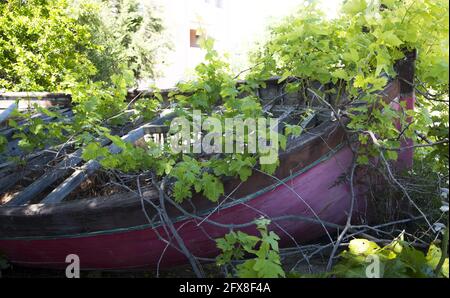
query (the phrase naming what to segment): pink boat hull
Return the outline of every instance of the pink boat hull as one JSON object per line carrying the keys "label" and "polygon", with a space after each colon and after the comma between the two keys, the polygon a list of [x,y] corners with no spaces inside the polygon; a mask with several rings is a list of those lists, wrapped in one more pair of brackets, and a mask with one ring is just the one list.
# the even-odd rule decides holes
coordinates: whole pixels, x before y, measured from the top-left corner
{"label": "pink boat hull", "polygon": [[[171,266],[187,262],[185,256],[159,239],[155,230],[150,228],[122,231],[109,231],[104,233],[70,236],[62,238],[41,240],[27,239],[12,239],[0,240],[0,251],[5,254],[12,263],[31,267],[66,268],[66,255],[75,254],[79,256],[82,269],[109,269],[156,268],[156,266]],[[350,189],[348,183],[337,183],[340,177],[347,172],[352,162],[352,151],[348,148],[343,148],[326,160],[322,161],[303,173],[286,182],[290,187],[281,185],[250,200],[218,211],[209,216],[209,220],[222,223],[235,224],[246,223],[262,216],[273,218],[289,215],[299,215],[314,218],[318,217],[324,221],[341,225],[347,217],[351,200]],[[175,225],[189,250],[197,257],[210,258],[217,256],[218,252],[214,239],[224,236],[229,230],[211,224],[190,219],[177,222]],[[322,225],[298,220],[284,220],[273,222],[270,227],[282,238],[282,245],[289,246],[301,245],[326,233]],[[355,210],[365,210],[359,194]],[[166,231],[160,226],[156,231],[164,237]],[[254,227],[241,229],[250,233],[255,233]]]}

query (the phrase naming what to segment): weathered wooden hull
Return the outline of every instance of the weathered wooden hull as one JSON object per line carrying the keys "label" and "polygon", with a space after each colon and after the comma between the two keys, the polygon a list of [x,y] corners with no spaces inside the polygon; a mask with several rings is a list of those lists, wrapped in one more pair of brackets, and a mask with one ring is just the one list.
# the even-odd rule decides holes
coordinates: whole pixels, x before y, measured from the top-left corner
{"label": "weathered wooden hull", "polygon": [[[147,225],[126,228],[55,236],[42,236],[19,238],[0,239],[0,249],[12,263],[28,266],[55,268],[64,268],[66,256],[70,254],[78,254],[83,269],[104,269],[155,268],[159,265],[167,266],[185,263],[186,259],[180,252],[168,246],[158,238],[157,233],[165,237],[165,232],[162,226],[154,229]],[[339,224],[344,222],[348,214],[351,197],[348,183],[336,183],[347,170],[353,159],[350,148],[340,147],[335,153],[329,152],[287,181],[259,195],[242,198],[236,201],[225,202],[219,210],[208,217],[209,220],[228,224],[246,223],[263,215],[269,218],[274,218],[282,216],[299,215],[315,219],[317,215],[322,221]],[[228,230],[206,222],[200,223],[192,219],[180,219],[175,225],[190,251],[195,255],[201,257],[215,257],[218,252],[213,239],[223,236]],[[283,244],[291,246],[301,244],[325,234],[324,226],[312,222],[290,219],[273,222],[271,226],[282,238]],[[254,232],[253,228],[243,228],[249,232]],[[359,205],[356,210],[360,210],[364,206]],[[71,219],[67,219],[68,225]]]}
{"label": "weathered wooden hull", "polygon": [[[298,139],[291,139],[286,151],[280,152],[280,165],[273,177],[256,171],[241,185],[239,179],[224,180],[225,195],[216,204],[198,196],[180,204],[184,212],[170,202],[166,203],[167,212],[189,250],[197,257],[212,258],[218,253],[214,239],[222,236],[230,230],[214,223],[231,224],[237,225],[250,222],[262,216],[273,219],[270,228],[277,232],[284,246],[302,245],[311,240],[335,232],[336,226],[344,223],[348,215],[352,198],[350,188],[346,178],[353,161],[353,154],[346,142],[345,132],[337,121],[327,121],[306,132]],[[112,269],[151,268],[181,264],[187,261],[185,256],[176,249],[166,245],[159,237],[167,238],[166,226],[160,224],[157,211],[141,197],[131,193],[52,204],[34,204],[22,206],[0,206],[0,251],[14,264],[46,268],[65,268],[67,254],[77,254],[80,258],[82,269]],[[356,175],[355,183],[356,205],[353,212],[366,212],[365,197],[364,175]],[[385,89],[384,98],[388,103],[399,97],[399,81],[395,81]],[[409,164],[412,158],[412,148],[401,152],[399,160],[400,164]],[[158,193],[151,188],[143,195],[146,200],[159,201]],[[406,100],[412,107],[414,96],[400,94],[400,100]],[[239,229],[255,234],[254,225],[248,225]]]}

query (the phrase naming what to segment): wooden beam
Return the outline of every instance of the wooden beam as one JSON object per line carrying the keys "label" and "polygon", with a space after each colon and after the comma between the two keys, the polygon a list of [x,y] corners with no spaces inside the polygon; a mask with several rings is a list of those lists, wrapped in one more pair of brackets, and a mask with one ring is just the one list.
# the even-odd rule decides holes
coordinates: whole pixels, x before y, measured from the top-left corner
{"label": "wooden beam", "polygon": [[71,107],[71,95],[66,93],[37,92],[0,92],[0,110],[4,109],[5,107],[10,105],[10,104],[19,100],[18,109],[23,110],[32,108],[34,104],[45,107],[58,106]]}
{"label": "wooden beam", "polygon": [[12,113],[18,106],[16,102],[13,102],[12,104],[7,107],[4,111],[0,113],[0,124],[5,121],[10,117]]}
{"label": "wooden beam", "polygon": [[25,176],[31,174],[36,167],[43,167],[54,158],[54,154],[44,154],[39,156],[32,160],[27,168],[22,171],[16,168],[13,172],[8,175],[4,177],[0,178],[0,194],[7,192],[7,191]]}
{"label": "wooden beam", "polygon": [[[17,125],[20,127],[26,125],[31,120],[38,118],[42,119],[45,123],[52,121],[55,117],[45,115],[47,114],[40,113],[36,113],[26,118],[23,120],[17,120]],[[6,126],[1,128],[0,129],[0,134],[8,138],[10,138],[17,129],[12,127]],[[65,108],[55,111],[60,114],[61,117],[66,118],[72,118],[74,114],[73,115],[73,111],[69,108]]]}
{"label": "wooden beam", "polygon": [[[100,163],[95,160],[90,160],[90,161],[77,170],[61,184],[57,187],[45,198],[41,202],[45,204],[54,204],[60,202],[84,181],[88,176],[92,174],[100,168]],[[147,124],[145,124],[133,130],[121,138],[126,142],[134,143],[152,130],[152,127],[156,128],[158,133],[161,129],[161,125],[166,121],[171,119],[176,115],[171,114],[159,118]],[[114,154],[119,153],[122,149],[113,144],[109,146],[109,151]]]}
{"label": "wooden beam", "polygon": [[57,99],[61,99],[65,100],[67,99],[71,99],[71,95],[67,93],[57,92],[27,92],[20,91],[18,92],[0,92],[0,100],[14,98],[28,98],[39,99],[44,98]]}
{"label": "wooden beam", "polygon": [[17,206],[26,204],[36,196],[42,192],[53,183],[59,179],[65,176],[71,168],[76,166],[82,162],[81,153],[82,155],[82,149],[78,149],[67,158],[57,164],[56,169],[52,171],[48,172],[42,176],[37,180],[27,187],[8,202],[4,205],[9,206]]}

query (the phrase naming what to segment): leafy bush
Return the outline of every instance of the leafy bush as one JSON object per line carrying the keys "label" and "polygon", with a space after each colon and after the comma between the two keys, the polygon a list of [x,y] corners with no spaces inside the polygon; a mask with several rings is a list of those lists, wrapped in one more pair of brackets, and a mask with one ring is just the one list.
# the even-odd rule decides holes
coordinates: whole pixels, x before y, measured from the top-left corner
{"label": "leafy bush", "polygon": [[[161,50],[168,46],[161,34],[163,28],[154,8],[146,3],[142,10],[137,0],[95,1],[49,0],[8,0],[0,2],[0,89],[27,91],[42,91],[71,90],[81,83],[86,83],[91,81],[104,82],[109,86],[114,85],[114,76],[126,75],[126,72],[131,71],[135,79],[155,75],[156,55],[162,54]],[[136,81],[128,81],[127,87],[134,85]]]}
{"label": "leafy bush", "polygon": [[164,30],[155,5],[148,1],[144,2],[135,0],[116,0],[112,1],[98,0],[83,0],[72,5],[79,23],[87,27],[91,35],[92,42],[100,47],[100,51],[96,50],[90,50],[86,53],[98,71],[93,80],[109,82],[112,75],[122,72],[122,69],[131,70],[136,79],[155,77],[158,72],[157,68],[165,49],[169,48],[168,43],[164,35]]}
{"label": "leafy bush", "polygon": [[92,77],[96,71],[94,64],[89,60],[87,52],[99,50],[97,45],[93,44],[88,28],[78,23],[76,19],[67,13],[68,4],[66,0],[29,0],[25,1],[9,0],[0,2],[0,89],[27,91],[50,91],[66,89],[81,81],[85,81]]}
{"label": "leafy bush", "polygon": [[[373,264],[380,267],[373,270],[379,270],[379,277],[391,278],[408,277],[445,277],[449,278],[449,260],[446,258],[440,270],[435,272],[442,255],[441,249],[434,244],[431,244],[426,255],[421,251],[414,248],[400,237],[384,247],[379,247],[376,243],[365,239],[354,239],[350,241],[348,249],[342,253],[340,262],[335,266],[330,274],[340,277],[367,277],[367,271],[371,269],[369,264]],[[378,263],[373,263],[376,257]]]}

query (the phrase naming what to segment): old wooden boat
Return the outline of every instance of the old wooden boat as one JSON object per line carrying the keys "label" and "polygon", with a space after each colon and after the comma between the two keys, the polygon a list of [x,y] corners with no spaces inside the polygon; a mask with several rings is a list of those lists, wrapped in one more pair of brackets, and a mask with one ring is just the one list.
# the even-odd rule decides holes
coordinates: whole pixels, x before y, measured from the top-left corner
{"label": "old wooden boat", "polygon": [[[298,137],[290,139],[286,151],[280,152],[280,166],[272,177],[256,171],[244,184],[235,178],[225,182],[225,195],[216,204],[197,196],[178,206],[167,200],[166,209],[184,243],[194,256],[204,258],[214,258],[218,252],[214,239],[222,236],[229,231],[230,224],[250,233],[255,232],[253,225],[246,224],[262,216],[273,219],[270,228],[276,231],[282,239],[282,246],[300,245],[331,232],[344,223],[350,209],[351,195],[348,180],[344,179],[352,163],[353,154],[345,140],[345,132],[338,121],[325,119]],[[131,192],[69,201],[57,200],[51,193],[37,199],[20,201],[16,204],[5,204],[0,207],[0,250],[11,263],[26,266],[49,268],[65,268],[68,254],[79,255],[82,269],[117,269],[150,268],[180,264],[187,261],[186,256],[177,249],[161,239],[173,240],[149,202],[158,202],[159,196],[157,189],[148,186],[141,195]],[[414,97],[411,86],[397,79],[390,82],[382,95],[385,101],[391,102],[406,101],[408,108],[412,108]],[[357,199],[354,212],[364,216],[366,209],[364,177],[358,176],[355,191]],[[54,189],[83,178],[87,168],[75,171]],[[412,150],[403,150],[400,159],[401,164],[410,162]],[[412,70],[409,65],[403,77],[412,81]]]}

